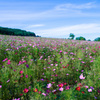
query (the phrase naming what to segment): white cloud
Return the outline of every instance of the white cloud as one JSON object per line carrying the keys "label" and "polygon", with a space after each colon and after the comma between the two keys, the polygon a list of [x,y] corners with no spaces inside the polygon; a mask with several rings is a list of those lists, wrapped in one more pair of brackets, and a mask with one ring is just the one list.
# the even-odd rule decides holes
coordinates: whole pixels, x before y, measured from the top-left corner
{"label": "white cloud", "polygon": [[31,25],[27,26],[28,29],[36,27],[41,27],[46,25],[43,24],[34,24],[36,25]]}
{"label": "white cloud", "polygon": [[66,10],[71,9],[69,10],[74,9],[72,10],[79,9],[88,9],[96,7],[94,4],[94,2],[89,2],[91,3],[82,4],[78,5],[80,4],[76,5],[78,4],[71,4],[71,3],[59,5],[54,8],[57,10]]}
{"label": "white cloud", "polygon": [[36,30],[37,31],[33,30],[29,30],[32,31],[33,31],[37,34],[44,37],[61,37],[59,36],[64,37],[66,35],[70,34],[68,33],[73,33],[78,35],[79,34],[94,34],[92,33],[96,34],[94,33],[100,33],[100,24],[96,24],[92,23],[94,24],[82,24],[70,26],[60,27],[51,29],[43,30],[38,30],[40,31]]}
{"label": "white cloud", "polygon": [[14,20],[18,21],[19,19],[19,21],[34,20],[39,20],[49,18],[55,18],[59,17],[57,18],[62,17],[60,18],[67,17],[65,18],[70,17],[90,17],[88,16],[93,17],[100,17],[100,13],[92,12],[82,12],[82,9],[87,9],[95,7],[94,3],[93,2],[91,3],[82,4],[78,5],[72,4],[67,4],[59,5],[49,10],[41,12],[37,12],[37,13],[33,11],[34,12],[30,11],[32,12],[28,11],[26,11],[12,10],[8,11],[10,10],[0,10],[0,22],[9,21],[14,21],[12,20],[16,21]]}

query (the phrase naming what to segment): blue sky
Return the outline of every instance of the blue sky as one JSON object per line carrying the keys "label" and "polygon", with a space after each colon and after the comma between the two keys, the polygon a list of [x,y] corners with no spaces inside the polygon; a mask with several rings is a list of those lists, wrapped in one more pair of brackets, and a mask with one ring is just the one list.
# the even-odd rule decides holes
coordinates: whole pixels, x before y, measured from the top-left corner
{"label": "blue sky", "polygon": [[36,35],[39,35],[43,37],[60,38],[68,38],[70,33],[74,33],[76,38],[77,37],[82,36],[88,39],[94,40],[95,38],[100,37],[100,0],[0,0],[0,26],[13,28],[17,28],[29,31],[35,32]]}

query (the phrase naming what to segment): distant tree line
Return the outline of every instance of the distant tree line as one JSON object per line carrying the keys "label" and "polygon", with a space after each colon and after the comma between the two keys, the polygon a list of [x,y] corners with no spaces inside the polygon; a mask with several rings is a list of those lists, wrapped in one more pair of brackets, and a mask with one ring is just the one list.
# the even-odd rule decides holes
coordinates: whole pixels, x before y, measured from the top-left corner
{"label": "distant tree line", "polygon": [[[72,33],[71,32],[68,39],[74,39],[75,35]],[[84,37],[80,36],[81,37],[76,37],[75,41],[76,40],[86,40]],[[100,41],[100,37],[96,37],[98,38],[94,39],[94,41]],[[92,41],[90,39],[87,41]]]}
{"label": "distant tree line", "polygon": [[[34,32],[30,32],[23,30],[19,29],[15,29],[9,28],[0,27],[0,34],[3,35],[9,35],[22,36],[31,36],[36,37],[35,33]],[[38,37],[40,37],[39,35]]]}

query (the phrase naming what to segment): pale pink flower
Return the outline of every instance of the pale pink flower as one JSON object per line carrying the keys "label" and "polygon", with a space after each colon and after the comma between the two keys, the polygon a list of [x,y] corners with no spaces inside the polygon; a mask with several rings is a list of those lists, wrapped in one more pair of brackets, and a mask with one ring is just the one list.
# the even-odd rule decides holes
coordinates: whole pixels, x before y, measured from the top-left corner
{"label": "pale pink flower", "polygon": [[53,66],[53,64],[50,65]]}
{"label": "pale pink flower", "polygon": [[7,82],[9,82],[11,80],[9,79]]}
{"label": "pale pink flower", "polygon": [[81,63],[86,63],[83,61],[81,61]]}
{"label": "pale pink flower", "polygon": [[60,89],[59,87],[59,91],[63,91],[63,90],[62,86]]}
{"label": "pale pink flower", "polygon": [[58,66],[58,64],[55,64],[55,66]]}
{"label": "pale pink flower", "polygon": [[47,88],[49,88],[53,85],[50,83],[48,85],[47,83]]}
{"label": "pale pink flower", "polygon": [[43,92],[42,95],[46,96],[45,92],[44,94]]}
{"label": "pale pink flower", "polygon": [[93,62],[93,60],[89,61],[92,62]]}
{"label": "pale pink flower", "polygon": [[85,88],[88,88],[88,86],[85,86]]}
{"label": "pale pink flower", "polygon": [[78,71],[78,69],[75,70]]}
{"label": "pale pink flower", "polygon": [[88,89],[88,92],[92,92],[92,89]]}
{"label": "pale pink flower", "polygon": [[53,69],[54,72],[56,69]]}
{"label": "pale pink flower", "polygon": [[52,82],[53,85],[55,82]]}
{"label": "pale pink flower", "polygon": [[74,58],[71,59],[74,60]]}
{"label": "pale pink flower", "polygon": [[85,77],[83,77],[83,73],[78,77],[81,79],[85,79]]}

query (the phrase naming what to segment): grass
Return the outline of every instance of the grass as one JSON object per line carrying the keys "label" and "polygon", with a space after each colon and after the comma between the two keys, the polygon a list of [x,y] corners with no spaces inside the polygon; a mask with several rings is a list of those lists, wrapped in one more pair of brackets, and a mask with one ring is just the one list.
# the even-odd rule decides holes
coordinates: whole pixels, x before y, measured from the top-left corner
{"label": "grass", "polygon": [[100,42],[82,41],[78,41],[62,39],[52,39],[36,37],[35,38],[31,37],[9,36],[0,35],[0,100],[96,100],[100,100]]}

